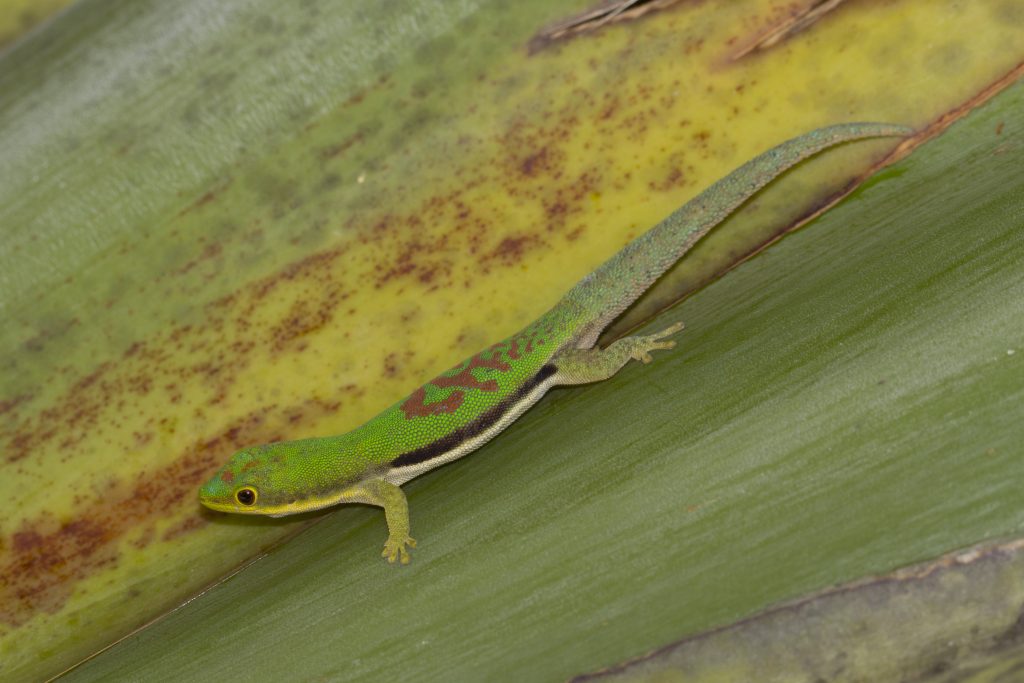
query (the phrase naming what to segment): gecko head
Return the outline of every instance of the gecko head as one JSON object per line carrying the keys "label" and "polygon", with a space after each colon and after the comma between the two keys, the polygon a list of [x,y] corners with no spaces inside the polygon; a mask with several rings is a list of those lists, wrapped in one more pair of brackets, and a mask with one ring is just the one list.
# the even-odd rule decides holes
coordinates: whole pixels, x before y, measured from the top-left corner
{"label": "gecko head", "polygon": [[267,515],[286,514],[291,511],[282,505],[281,487],[276,472],[284,468],[284,459],[275,444],[246,448],[238,452],[199,489],[199,500],[205,506],[214,510],[234,513]]}
{"label": "gecko head", "polygon": [[321,439],[279,442],[246,448],[234,454],[224,466],[199,489],[199,500],[205,506],[216,511],[255,515],[284,516],[318,509],[337,503],[337,483],[339,471],[323,464],[323,459],[317,457]]}

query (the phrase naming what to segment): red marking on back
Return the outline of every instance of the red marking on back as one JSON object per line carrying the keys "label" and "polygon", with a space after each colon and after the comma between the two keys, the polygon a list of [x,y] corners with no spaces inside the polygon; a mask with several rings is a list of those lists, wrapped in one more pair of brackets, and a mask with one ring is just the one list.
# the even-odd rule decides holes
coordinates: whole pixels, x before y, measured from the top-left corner
{"label": "red marking on back", "polygon": [[508,347],[506,350],[506,354],[509,358],[513,360],[517,360],[521,357],[518,348],[518,344],[519,336],[510,339]]}
{"label": "red marking on back", "polygon": [[472,357],[466,365],[457,373],[451,376],[443,375],[437,377],[430,383],[440,388],[453,387],[459,387],[477,389],[484,391],[496,391],[498,387],[497,380],[492,378],[484,381],[479,380],[472,374],[472,370],[479,368],[491,369],[500,372],[508,372],[511,368],[510,364],[502,360],[497,352],[492,358],[485,358],[482,354],[496,351],[493,345],[488,351],[482,352]]}
{"label": "red marking on back", "polygon": [[419,387],[400,407],[408,420],[417,417],[423,417],[440,414],[450,414],[459,408],[464,400],[464,392],[456,390],[444,399],[430,404],[425,404],[426,394],[426,387]]}
{"label": "red marking on back", "polygon": [[[499,390],[499,385],[496,379],[479,380],[471,372],[477,368],[484,368],[501,372],[508,372],[512,366],[501,359],[500,354],[495,350],[502,345],[497,344],[475,355],[453,375],[443,374],[433,379],[427,384],[440,388],[461,388],[492,392]],[[426,405],[426,385],[412,393],[400,407],[407,419],[454,412],[461,406],[465,398],[465,391],[454,391],[443,400]],[[494,354],[487,358],[485,354]]]}

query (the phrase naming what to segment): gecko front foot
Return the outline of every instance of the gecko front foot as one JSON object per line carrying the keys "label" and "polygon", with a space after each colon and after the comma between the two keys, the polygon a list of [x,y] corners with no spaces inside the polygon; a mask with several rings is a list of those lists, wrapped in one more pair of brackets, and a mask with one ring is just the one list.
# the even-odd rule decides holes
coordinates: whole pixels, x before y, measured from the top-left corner
{"label": "gecko front foot", "polygon": [[682,322],[678,322],[655,334],[643,336],[639,336],[632,338],[634,345],[630,352],[633,359],[641,361],[645,364],[649,364],[653,359],[649,352],[653,350],[657,350],[670,349],[675,347],[676,341],[659,341],[659,340],[677,333],[682,330],[684,326]]}
{"label": "gecko front foot", "polygon": [[389,563],[393,563],[397,560],[404,565],[410,563],[410,555],[406,548],[407,544],[411,548],[416,548],[416,541],[407,535],[400,538],[394,536],[390,536],[385,543],[382,555]]}

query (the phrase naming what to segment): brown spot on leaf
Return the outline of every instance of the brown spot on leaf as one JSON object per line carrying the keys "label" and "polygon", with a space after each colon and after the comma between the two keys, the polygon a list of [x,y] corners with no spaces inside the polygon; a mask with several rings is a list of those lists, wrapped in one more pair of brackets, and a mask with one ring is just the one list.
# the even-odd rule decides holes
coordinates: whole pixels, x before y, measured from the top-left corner
{"label": "brown spot on leaf", "polygon": [[540,237],[534,235],[522,235],[515,237],[505,237],[492,251],[485,255],[484,261],[494,260],[506,265],[521,262],[529,248],[541,243]]}
{"label": "brown spot on leaf", "polygon": [[658,181],[652,181],[647,184],[652,191],[659,191],[664,192],[683,187],[687,184],[685,175],[683,171],[680,167],[674,165],[669,168],[667,173]]}
{"label": "brown spot on leaf", "polygon": [[229,178],[218,187],[206,192],[197,199],[180,211],[176,216],[181,217],[196,209],[211,203],[216,198],[218,194],[229,186],[234,180]]}
{"label": "brown spot on leaf", "polygon": [[548,152],[548,148],[545,147],[540,150],[529,155],[520,162],[520,169],[523,174],[532,177],[545,170],[549,167]]}
{"label": "brown spot on leaf", "polygon": [[42,539],[41,535],[33,531],[25,531],[23,532],[18,532],[13,535],[13,546],[15,550],[23,552],[28,551],[42,544]]}
{"label": "brown spot on leaf", "polygon": [[42,351],[48,343],[54,339],[59,338],[65,335],[74,327],[80,323],[77,317],[68,320],[46,329],[44,329],[25,341],[22,346],[25,350],[38,353]]}
{"label": "brown spot on leaf", "polygon": [[187,262],[182,266],[173,272],[178,275],[184,275],[188,273],[203,262],[219,257],[222,253],[223,247],[220,242],[211,242],[205,246],[202,252],[195,258]]}
{"label": "brown spot on leaf", "polygon": [[[94,503],[84,503],[77,509],[75,517],[60,525],[48,515],[25,521],[20,529],[13,534],[10,553],[6,553],[0,561],[0,622],[16,627],[38,612],[56,613],[71,594],[76,583],[96,571],[117,561],[116,542],[131,530],[166,517],[168,511],[176,509],[183,498],[194,499],[196,489],[227,456],[243,444],[272,440],[265,424],[264,411],[255,411],[245,416],[219,434],[194,444],[181,457],[165,466],[137,476],[130,485],[117,485]],[[186,530],[196,528],[186,523]]]}
{"label": "brown spot on leaf", "polygon": [[188,516],[180,522],[167,529],[162,536],[162,540],[166,542],[173,540],[188,533],[207,526],[209,522],[201,516]]}
{"label": "brown spot on leaf", "polygon": [[321,158],[326,160],[335,158],[343,154],[355,144],[363,141],[365,136],[364,132],[360,131],[349,136],[340,142],[326,147],[321,150]]}
{"label": "brown spot on leaf", "polygon": [[21,404],[30,400],[34,395],[26,393],[24,394],[20,394],[9,399],[0,400],[0,415],[3,415],[14,410],[16,408]]}

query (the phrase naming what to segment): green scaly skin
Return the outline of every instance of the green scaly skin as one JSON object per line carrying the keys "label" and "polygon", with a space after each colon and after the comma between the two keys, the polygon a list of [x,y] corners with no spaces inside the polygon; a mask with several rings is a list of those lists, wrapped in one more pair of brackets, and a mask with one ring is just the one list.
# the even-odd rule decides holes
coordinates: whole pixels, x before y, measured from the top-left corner
{"label": "green scaly skin", "polygon": [[344,502],[367,503],[384,507],[389,533],[382,555],[389,561],[409,562],[408,547],[416,546],[409,534],[408,503],[399,485],[416,476],[472,452],[501,431],[541,398],[551,386],[595,382],[612,376],[632,358],[648,364],[652,350],[673,348],[675,342],[663,340],[683,328],[679,323],[655,335],[623,337],[602,350],[594,346],[600,332],[710,230],[758,190],[794,164],[833,145],[862,138],[910,135],[911,129],[888,124],[856,123],[821,128],[776,146],[736,169],[631,243],[572,288],[552,309],[518,333],[484,350],[442,374],[353,431],[341,435],[260,445],[239,451],[199,490],[200,501],[209,508],[228,512],[280,516],[314,510]]}

